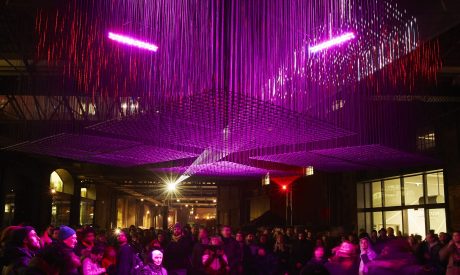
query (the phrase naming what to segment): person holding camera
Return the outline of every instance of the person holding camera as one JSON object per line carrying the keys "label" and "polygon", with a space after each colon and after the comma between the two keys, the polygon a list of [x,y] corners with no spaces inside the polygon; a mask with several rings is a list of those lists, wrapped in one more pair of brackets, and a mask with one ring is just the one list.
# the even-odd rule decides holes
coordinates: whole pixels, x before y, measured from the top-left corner
{"label": "person holding camera", "polygon": [[228,264],[228,260],[223,249],[222,244],[223,244],[221,238],[217,236],[213,236],[215,237],[211,237],[210,245],[205,249],[202,258],[204,269],[204,274],[211,275],[224,275],[229,274],[230,269]]}

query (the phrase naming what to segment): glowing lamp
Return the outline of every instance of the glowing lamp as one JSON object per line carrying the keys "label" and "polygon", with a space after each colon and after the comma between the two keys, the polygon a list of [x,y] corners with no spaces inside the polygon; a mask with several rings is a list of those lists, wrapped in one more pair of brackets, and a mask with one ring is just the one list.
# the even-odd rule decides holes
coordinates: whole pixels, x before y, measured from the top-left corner
{"label": "glowing lamp", "polygon": [[287,190],[287,186],[286,185],[282,185],[282,190]]}
{"label": "glowing lamp", "polygon": [[264,184],[262,185],[269,185],[270,183],[270,176],[268,172],[263,179],[262,183]]}
{"label": "glowing lamp", "polygon": [[111,32],[108,33],[108,38],[119,43],[147,50],[155,52],[158,50],[158,46],[155,45],[147,42],[135,39],[131,37]]}
{"label": "glowing lamp", "polygon": [[347,41],[354,39],[355,37],[354,33],[350,32],[345,33],[339,36],[323,42],[319,44],[313,46],[309,46],[309,52],[314,53],[339,45]]}
{"label": "glowing lamp", "polygon": [[305,169],[305,175],[308,176],[313,175],[314,173],[314,167],[312,166],[307,166]]}
{"label": "glowing lamp", "polygon": [[167,190],[167,191],[172,192],[176,191],[177,185],[176,187],[176,182],[169,182],[169,184],[168,182],[166,186]]}

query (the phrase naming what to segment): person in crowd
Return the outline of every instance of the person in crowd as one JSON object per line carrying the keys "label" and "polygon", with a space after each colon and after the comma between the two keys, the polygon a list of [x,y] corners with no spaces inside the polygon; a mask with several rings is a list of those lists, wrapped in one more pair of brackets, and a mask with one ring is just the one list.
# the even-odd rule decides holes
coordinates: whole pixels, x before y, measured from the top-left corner
{"label": "person in crowd", "polygon": [[272,248],[269,243],[268,240],[268,236],[265,234],[260,234],[258,240],[257,246],[260,247],[262,247],[267,250],[272,250]]}
{"label": "person in crowd", "polygon": [[57,243],[59,240],[59,227],[55,227],[52,231],[51,238],[53,243]]}
{"label": "person in crowd", "polygon": [[300,232],[298,235],[298,240],[293,244],[291,256],[291,272],[294,274],[299,274],[300,271],[304,264],[310,260],[312,256],[313,250],[313,244],[309,241],[306,238],[305,232]]}
{"label": "person in crowd", "polygon": [[275,256],[278,260],[278,269],[279,267],[278,273],[280,274],[284,274],[288,272],[289,270],[289,260],[290,252],[286,244],[285,243],[285,239],[284,235],[280,234],[277,234],[273,252]]}
{"label": "person in crowd", "polygon": [[95,230],[91,227],[87,227],[82,230],[81,234],[81,238],[79,242],[77,244],[75,248],[75,253],[77,256],[85,258],[85,257],[89,257],[92,249],[95,245],[95,241],[96,237]]}
{"label": "person in crowd", "polygon": [[370,239],[370,238],[369,234],[364,230],[366,229],[361,228],[359,231],[358,239],[359,237],[359,239],[366,238]]}
{"label": "person in crowd", "polygon": [[367,265],[377,257],[377,255],[372,249],[370,246],[370,242],[368,238],[364,238],[360,239],[360,260],[359,271],[359,275],[362,275],[369,274]]}
{"label": "person in crowd", "polygon": [[430,273],[424,273],[420,265],[417,265],[415,257],[410,250],[407,240],[402,240],[396,239],[394,240],[388,241],[382,250],[381,254],[367,264],[368,274],[376,275],[407,274],[432,274]]}
{"label": "person in crowd", "polygon": [[334,256],[330,258],[329,262],[325,263],[325,267],[331,275],[347,275],[358,274],[359,270],[359,262],[358,258],[355,253],[356,251],[354,245],[348,241],[345,241],[341,243]]}
{"label": "person in crowd", "polygon": [[204,268],[202,262],[202,257],[205,250],[208,245],[209,245],[210,241],[208,234],[208,232],[206,228],[200,228],[198,234],[198,242],[194,244],[194,246],[192,250],[192,273],[195,274],[201,274],[204,272]]}
{"label": "person in crowd", "polygon": [[77,238],[76,231],[69,227],[65,226],[61,226],[59,229],[58,240],[50,246],[54,249],[61,259],[59,260],[62,264],[62,268],[60,272],[67,275],[78,275],[79,273],[78,269],[81,265],[80,258],[74,253],[74,249],[77,243]]}
{"label": "person in crowd", "polygon": [[40,249],[40,240],[33,227],[26,226],[13,230],[10,242],[7,245],[5,249],[5,266],[3,269],[2,273],[7,275],[12,274],[18,274],[22,272],[26,269],[35,253]]}
{"label": "person in crowd", "polygon": [[322,246],[316,246],[314,250],[314,255],[300,271],[300,275],[324,275],[329,274],[324,265],[327,261],[326,257],[325,256],[325,248]]}
{"label": "person in crowd", "polygon": [[439,254],[441,259],[447,261],[447,268],[446,275],[456,275],[460,274],[460,231],[455,231],[452,235],[452,240],[445,246],[441,249]]}
{"label": "person in crowd", "polygon": [[248,246],[252,256],[255,256],[257,254],[258,246],[255,241],[255,235],[252,233],[248,233],[246,237],[246,245]]}
{"label": "person in crowd", "polygon": [[167,246],[165,252],[165,265],[170,274],[175,275],[185,275],[190,268],[189,260],[188,256],[190,253],[191,247],[191,243],[190,239],[184,236],[181,225],[178,223],[176,223],[173,228],[173,233],[171,242]]}
{"label": "person in crowd", "polygon": [[235,238],[238,243],[239,247],[239,251],[238,253],[240,256],[239,271],[237,273],[242,274],[246,271],[244,270],[249,270],[252,260],[252,255],[250,249],[248,245],[246,245],[244,233],[240,231],[236,234]]}
{"label": "person in crowd", "polygon": [[122,230],[118,235],[117,239],[119,244],[119,247],[117,255],[116,264],[116,275],[133,274],[138,274],[141,269],[141,262],[138,256],[133,248],[129,244],[129,232]]}
{"label": "person in crowd", "polygon": [[420,243],[417,238],[413,235],[412,235],[407,238],[407,239],[411,252],[415,254],[419,249]]}
{"label": "person in crowd", "polygon": [[116,249],[112,246],[106,246],[104,250],[104,253],[102,261],[102,267],[106,269],[106,273],[109,275],[116,274],[116,261],[117,253]]}
{"label": "person in crowd", "polygon": [[138,232],[133,232],[132,231],[130,240],[129,242],[130,246],[134,249],[137,254],[141,254],[143,250],[142,245],[140,241],[141,236],[140,235]]}
{"label": "person in crowd", "polygon": [[31,260],[28,266],[25,270],[21,275],[54,275],[65,274],[66,267],[66,263],[63,259],[62,254],[61,256],[60,251],[54,248],[53,245],[45,246],[36,256],[34,256]]}
{"label": "person in crowd", "polygon": [[45,247],[51,245],[53,241],[51,237],[54,227],[51,225],[44,230],[42,236],[40,237],[40,241],[41,247]]}
{"label": "person in crowd", "polygon": [[230,268],[228,258],[223,247],[223,243],[220,236],[212,236],[210,242],[210,244],[205,250],[202,257],[202,263],[204,272],[201,274],[212,275],[223,275],[230,274]]}
{"label": "person in crowd", "polygon": [[377,244],[378,238],[378,234],[376,230],[372,230],[370,236],[370,241],[373,246],[376,246]]}
{"label": "person in crowd", "polygon": [[450,238],[448,234],[444,232],[440,232],[438,237],[440,245],[442,246],[440,247],[444,247],[450,242]]}
{"label": "person in crowd", "polygon": [[98,275],[102,274],[106,272],[106,269],[101,266],[101,262],[104,254],[104,248],[100,246],[93,246],[91,249],[89,257],[87,257],[83,260],[82,267],[82,271],[83,275]]}
{"label": "person in crowd", "polygon": [[163,252],[157,249],[153,249],[149,254],[148,260],[146,265],[143,267],[141,275],[166,275],[168,274],[166,269],[162,266],[163,258]]}
{"label": "person in crowd", "polygon": [[158,232],[156,240],[158,241],[157,247],[159,244],[159,248],[164,251],[165,250],[167,245],[167,241],[166,238],[165,233],[160,231],[161,232]]}
{"label": "person in crowd", "polygon": [[239,260],[241,257],[239,253],[240,253],[239,245],[237,241],[232,237],[231,232],[231,227],[226,225],[221,227],[221,234],[223,245],[223,249],[227,257],[230,270],[230,274],[238,274],[238,270]]}
{"label": "person in crowd", "polygon": [[420,263],[424,266],[425,270],[429,270],[433,273],[442,273],[443,267],[439,255],[440,250],[442,248],[438,240],[436,235],[433,233],[428,233],[426,236],[425,241],[421,244],[420,251],[418,254]]}
{"label": "person in crowd", "polygon": [[381,228],[378,232],[378,237],[375,244],[373,244],[374,246],[374,248],[377,253],[379,255],[388,240],[387,234],[387,230],[385,228]]}
{"label": "person in crowd", "polygon": [[278,270],[278,263],[277,259],[273,254],[271,251],[267,250],[263,247],[259,247],[257,251],[257,253],[254,260],[255,266],[254,270],[256,275],[275,275],[277,270]]}
{"label": "person in crowd", "polygon": [[394,231],[395,230],[391,227],[388,227],[387,230],[387,238],[390,240],[396,238]]}

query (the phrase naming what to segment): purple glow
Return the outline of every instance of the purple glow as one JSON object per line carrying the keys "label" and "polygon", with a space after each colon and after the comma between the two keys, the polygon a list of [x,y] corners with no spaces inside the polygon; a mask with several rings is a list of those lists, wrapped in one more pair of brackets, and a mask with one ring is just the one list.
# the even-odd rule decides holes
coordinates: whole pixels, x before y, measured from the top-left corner
{"label": "purple glow", "polygon": [[349,32],[339,36],[323,42],[314,46],[310,46],[308,50],[312,53],[315,53],[322,50],[338,45],[355,38],[355,37],[354,33],[350,32]]}
{"label": "purple glow", "polygon": [[120,43],[136,47],[147,50],[156,52],[158,50],[158,46],[142,41],[126,36],[110,32],[108,34],[108,38],[112,40],[116,41]]}

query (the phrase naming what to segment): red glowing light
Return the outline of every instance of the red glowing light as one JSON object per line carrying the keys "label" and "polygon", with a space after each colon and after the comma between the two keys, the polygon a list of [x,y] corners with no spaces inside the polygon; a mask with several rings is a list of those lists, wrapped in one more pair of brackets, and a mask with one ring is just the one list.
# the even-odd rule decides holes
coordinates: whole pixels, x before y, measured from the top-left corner
{"label": "red glowing light", "polygon": [[287,186],[285,185],[283,185],[282,188],[283,190],[287,190]]}

